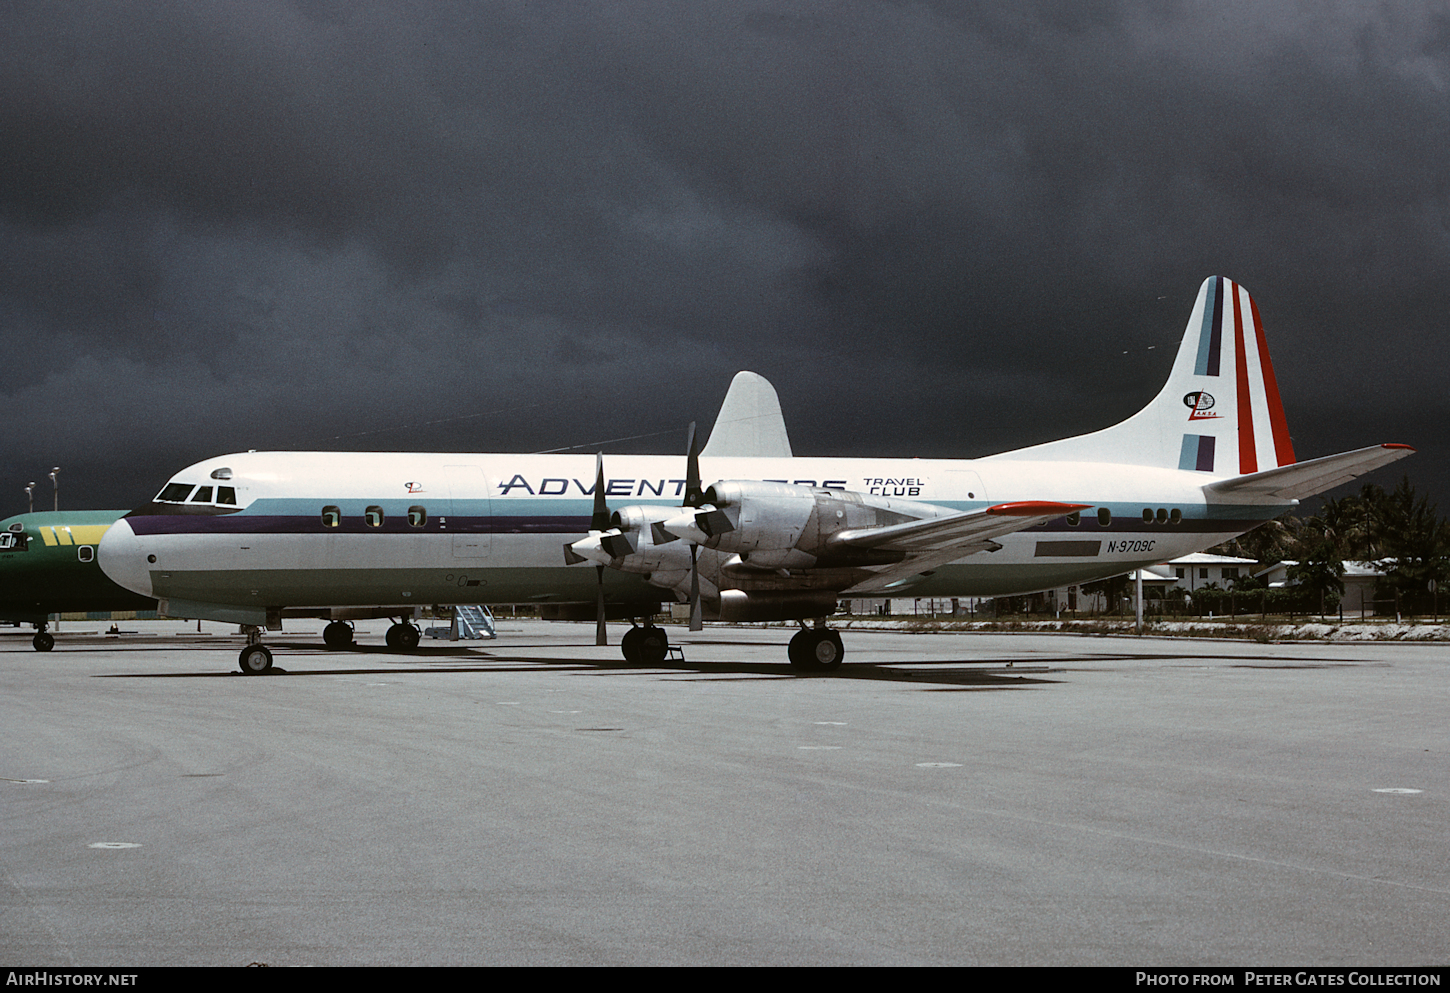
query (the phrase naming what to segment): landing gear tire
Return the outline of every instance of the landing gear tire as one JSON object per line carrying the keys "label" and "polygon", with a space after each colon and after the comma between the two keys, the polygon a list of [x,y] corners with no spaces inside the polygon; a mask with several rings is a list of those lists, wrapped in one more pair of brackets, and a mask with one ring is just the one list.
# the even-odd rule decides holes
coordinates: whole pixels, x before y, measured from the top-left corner
{"label": "landing gear tire", "polygon": [[273,668],[273,659],[270,650],[262,644],[253,644],[245,647],[241,650],[239,657],[240,670],[245,674],[252,675],[265,674]]}
{"label": "landing gear tire", "polygon": [[45,631],[41,631],[36,633],[33,639],[33,646],[36,651],[43,652],[49,652],[53,648],[55,639],[53,635]]}
{"label": "landing gear tire", "polygon": [[625,633],[621,641],[621,651],[625,660],[630,663],[635,664],[642,661],[640,653],[640,642],[644,634],[644,629],[632,626],[629,631]]}
{"label": "landing gear tire", "polygon": [[645,627],[633,627],[624,636],[621,642],[621,649],[625,660],[633,664],[657,665],[663,662],[668,655],[669,645],[667,634],[662,628],[651,626]]}
{"label": "landing gear tire", "polygon": [[844,658],[844,648],[838,631],[823,629],[803,629],[792,638],[788,647],[788,657],[792,666],[801,672],[826,672],[838,670]]}
{"label": "landing gear tire", "polygon": [[352,647],[354,642],[354,636],[353,627],[342,621],[333,621],[325,626],[322,637],[326,646],[331,649],[340,650]]}
{"label": "landing gear tire", "polygon": [[397,651],[410,652],[417,648],[421,639],[421,631],[412,624],[393,624],[385,634],[385,642],[388,647]]}

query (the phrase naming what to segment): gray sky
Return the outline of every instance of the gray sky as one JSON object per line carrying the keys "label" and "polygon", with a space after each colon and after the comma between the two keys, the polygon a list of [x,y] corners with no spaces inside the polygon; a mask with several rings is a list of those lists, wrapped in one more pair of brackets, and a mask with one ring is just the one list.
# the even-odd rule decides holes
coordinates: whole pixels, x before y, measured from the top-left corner
{"label": "gray sky", "polygon": [[723,3],[635,2],[17,2],[6,4],[0,63],[0,325],[7,363],[0,389],[0,512],[25,510],[24,486],[61,464],[65,507],[128,507],[146,501],[172,472],[202,457],[253,448],[534,451],[650,434],[606,450],[679,452],[688,420],[710,424],[733,372],[748,367],[777,385],[797,454],[975,457],[1104,426],[1132,413],[1160,387],[1201,280],[1217,273],[1243,282],[1258,301],[1300,459],[1386,441],[1413,443],[1420,454],[1371,478],[1390,487],[1402,469],[1450,514],[1450,12],[1444,2],[1314,0]]}

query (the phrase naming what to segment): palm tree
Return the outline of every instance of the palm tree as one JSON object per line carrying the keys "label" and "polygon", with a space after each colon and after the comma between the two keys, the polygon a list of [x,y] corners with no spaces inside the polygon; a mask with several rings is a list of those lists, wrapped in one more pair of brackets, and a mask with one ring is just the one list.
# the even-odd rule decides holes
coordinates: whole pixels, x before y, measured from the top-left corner
{"label": "palm tree", "polygon": [[1432,580],[1437,586],[1450,578],[1450,524],[1438,517],[1435,506],[1424,496],[1417,496],[1406,475],[1380,507],[1381,535],[1379,565],[1386,575],[1385,582],[1393,589],[1398,614],[1402,598],[1418,599],[1430,591]]}

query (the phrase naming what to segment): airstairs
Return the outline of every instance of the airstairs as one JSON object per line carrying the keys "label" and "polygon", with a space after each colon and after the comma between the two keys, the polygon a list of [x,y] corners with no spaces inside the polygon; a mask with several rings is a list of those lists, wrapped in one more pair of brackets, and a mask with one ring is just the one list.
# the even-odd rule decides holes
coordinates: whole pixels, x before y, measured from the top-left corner
{"label": "airstairs", "polygon": [[458,605],[453,608],[453,621],[449,628],[431,627],[424,633],[433,638],[451,640],[476,640],[493,639],[497,637],[494,617],[485,605]]}

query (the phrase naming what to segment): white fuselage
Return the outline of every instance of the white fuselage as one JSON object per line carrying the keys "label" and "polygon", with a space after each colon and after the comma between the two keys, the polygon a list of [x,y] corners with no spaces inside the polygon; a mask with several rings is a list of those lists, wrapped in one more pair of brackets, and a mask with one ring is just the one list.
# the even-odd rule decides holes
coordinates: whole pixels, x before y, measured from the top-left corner
{"label": "white fuselage", "polygon": [[[563,546],[589,533],[596,466],[594,456],[552,455],[269,452],[227,455],[195,464],[174,477],[162,494],[171,498],[134,513],[109,530],[98,551],[102,567],[119,585],[162,600],[174,615],[253,621],[278,608],[389,604],[593,602],[597,570],[588,563],[566,564]],[[1279,514],[1294,501],[1243,503],[1208,502],[1203,486],[1219,478],[1200,472],[1107,463],[1025,461],[1001,457],[978,460],[791,458],[701,458],[701,480],[773,480],[967,512],[1022,499],[1089,505],[1075,518],[1061,518],[995,539],[1000,548],[968,556],[895,582],[885,596],[985,596],[1015,594],[1103,578],[1210,547]],[[610,511],[629,506],[679,507],[684,499],[686,462],[679,456],[611,456],[604,459],[605,495]],[[647,575],[606,569],[605,586],[612,600],[679,599]],[[733,585],[707,553],[700,569],[722,589]]]}

